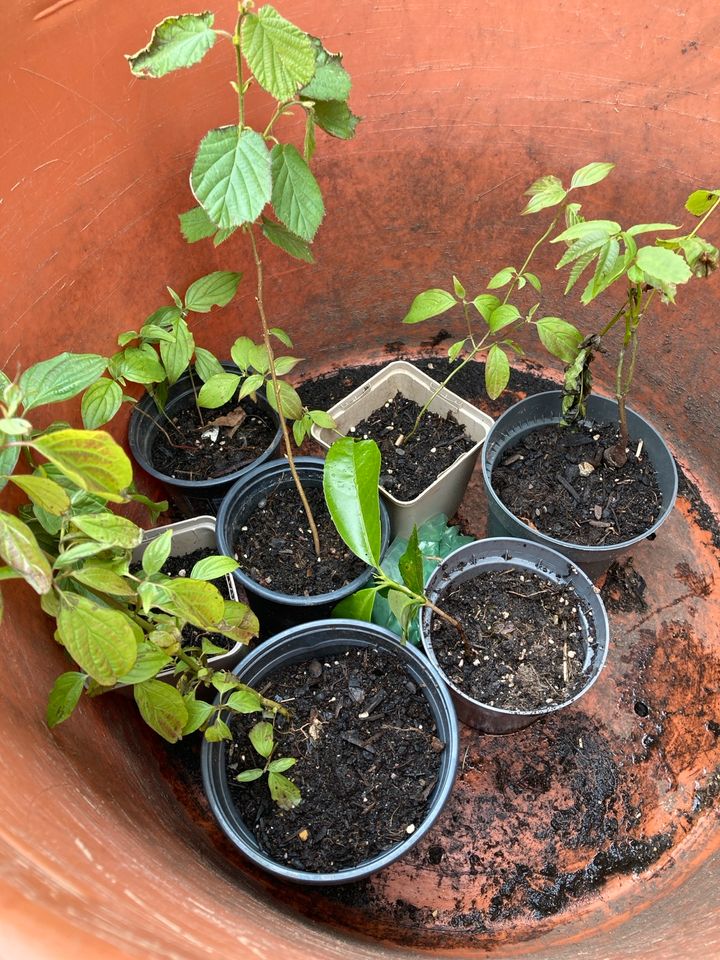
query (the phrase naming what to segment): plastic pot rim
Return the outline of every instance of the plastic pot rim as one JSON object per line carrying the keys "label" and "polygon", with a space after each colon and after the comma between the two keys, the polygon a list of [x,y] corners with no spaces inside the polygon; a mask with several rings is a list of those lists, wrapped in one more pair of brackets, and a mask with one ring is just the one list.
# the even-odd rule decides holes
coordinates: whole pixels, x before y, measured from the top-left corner
{"label": "plastic pot rim", "polygon": [[[419,694],[424,688],[432,689],[435,701],[425,694],[425,700],[433,716],[439,735],[446,739],[438,780],[424,819],[406,839],[369,859],[335,872],[314,873],[286,866],[263,852],[259,842],[252,846],[236,829],[221,807],[219,798],[224,799],[236,815],[233,819],[243,822],[242,817],[232,800],[225,770],[226,741],[210,743],[204,739],[201,748],[201,767],[204,789],[214,815],[227,837],[254,864],[279,877],[306,885],[338,885],[363,879],[401,858],[427,834],[443,810],[455,781],[459,756],[459,733],[456,712],[444,679],[435,666],[412,645],[404,645],[388,629],[361,621],[337,618],[310,622],[289,628],[257,648],[232,670],[233,674],[251,686],[278,667],[278,663],[272,661],[256,667],[257,662],[284,655],[283,662],[299,662],[313,656],[313,651],[370,646],[392,652],[405,664],[411,664],[423,681],[417,685]],[[337,638],[321,639],[316,646],[293,646],[299,636],[331,631]],[[223,695],[218,695],[214,703],[218,705]]]}

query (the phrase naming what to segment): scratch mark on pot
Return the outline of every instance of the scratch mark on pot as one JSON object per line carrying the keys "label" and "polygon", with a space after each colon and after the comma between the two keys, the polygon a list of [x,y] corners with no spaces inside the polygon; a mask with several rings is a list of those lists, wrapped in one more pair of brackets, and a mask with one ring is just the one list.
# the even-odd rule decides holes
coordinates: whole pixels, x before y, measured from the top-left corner
{"label": "scratch mark on pot", "polygon": [[36,14],[33,18],[33,22],[41,20],[57,12],[75,1],[76,0],[56,0],[58,1]]}
{"label": "scratch mark on pot", "polygon": [[19,67],[20,70],[30,75],[45,81],[69,93],[76,98],[84,102],[97,110],[109,119],[112,123],[121,128],[122,124],[98,103],[86,97],[76,90],[60,81],[27,67]]}
{"label": "scratch mark on pot", "polygon": [[75,837],[74,842],[77,847],[83,855],[88,861],[93,862],[94,860],[93,855],[85,844],[77,837]]}
{"label": "scratch mark on pot", "polygon": [[478,202],[486,196],[521,175],[521,171],[518,171],[505,178],[498,183],[486,190],[475,198],[475,202]]}
{"label": "scratch mark on pot", "polygon": [[136,186],[142,179],[142,176],[139,176],[116,195],[112,197],[110,201],[106,204],[81,228],[80,232],[83,232],[92,224],[107,210],[123,196]]}

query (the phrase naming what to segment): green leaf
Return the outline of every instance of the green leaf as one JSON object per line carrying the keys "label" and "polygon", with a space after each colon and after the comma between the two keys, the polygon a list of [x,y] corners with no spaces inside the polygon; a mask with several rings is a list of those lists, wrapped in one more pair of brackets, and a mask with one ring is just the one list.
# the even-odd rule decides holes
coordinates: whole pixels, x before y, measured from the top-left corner
{"label": "green leaf", "polygon": [[342,65],[342,54],[332,54],[324,48],[323,44],[318,38],[310,37],[315,59],[315,72],[310,82],[303,87],[300,93],[303,98],[316,101],[346,101],[351,89],[351,77]]}
{"label": "green leaf", "polygon": [[271,6],[266,4],[255,14],[248,14],[242,22],[241,48],[250,68],[260,85],[277,100],[291,99],[301,86],[309,83],[315,72],[315,53],[310,37],[284,18]]}
{"label": "green leaf", "polygon": [[556,176],[549,175],[536,180],[525,193],[532,198],[522,211],[523,215],[537,212],[548,207],[556,205],[565,199],[566,193],[560,180]]}
{"label": "green leaf", "polygon": [[620,224],[614,221],[602,220],[592,220],[577,223],[569,227],[550,241],[551,243],[566,242],[577,240],[590,234],[604,235],[606,239],[617,234],[622,230]]}
{"label": "green leaf", "polygon": [[715,190],[699,189],[690,194],[685,204],[685,208],[692,214],[698,217],[703,215],[716,205],[720,196],[720,190]]}
{"label": "green leaf", "polygon": [[474,305],[486,322],[488,322],[490,317],[493,312],[501,303],[498,297],[492,294],[481,294],[472,301]]}
{"label": "green leaf", "polygon": [[289,757],[283,757],[271,761],[268,766],[268,771],[271,773],[281,773],[289,769],[297,763],[296,759]]}
{"label": "green leaf", "polygon": [[303,358],[299,358],[288,356],[283,356],[275,358],[275,368],[277,376],[284,376],[293,370],[298,363],[302,362]]}
{"label": "green leaf", "polygon": [[74,545],[63,550],[55,560],[53,565],[55,569],[61,570],[80,560],[95,556],[105,552],[110,549],[106,544],[101,544],[94,542],[82,542]]}
{"label": "green leaf", "polygon": [[693,276],[690,268],[684,258],[670,250],[653,246],[639,247],[636,258],[636,264],[647,276],[664,284],[680,284],[685,283]]}
{"label": "green leaf", "polygon": [[495,274],[491,279],[487,285],[487,289],[496,289],[504,286],[512,280],[515,275],[515,269],[512,267],[505,267]]}
{"label": "green leaf", "polygon": [[138,684],[154,678],[171,662],[171,658],[168,654],[153,643],[143,641],[138,646],[136,661],[131,670],[119,679],[120,683],[129,685]]}
{"label": "green leaf", "polygon": [[261,756],[266,759],[271,755],[274,744],[274,734],[273,725],[266,721],[261,721],[254,725],[249,731],[248,736],[255,751]]}
{"label": "green leaf", "polygon": [[570,189],[585,187],[599,182],[606,178],[610,172],[614,169],[615,164],[611,162],[593,162],[575,171],[571,180]]}
{"label": "green leaf", "polygon": [[152,352],[148,352],[139,347],[126,348],[118,364],[118,375],[129,381],[144,384],[161,383],[166,377],[165,370],[157,357]]}
{"label": "green leaf", "polygon": [[332,616],[337,618],[361,620],[367,622],[372,622],[372,614],[377,592],[377,587],[370,587],[358,591],[340,601],[332,610]]}
{"label": "green leaf", "polygon": [[160,343],[160,353],[169,385],[175,384],[182,374],[186,372],[195,348],[194,339],[186,321],[182,318],[177,318],[173,321],[172,330],[175,338],[170,342],[164,341]]}
{"label": "green leaf", "polygon": [[230,400],[241,381],[241,376],[223,372],[212,376],[204,383],[198,394],[198,403],[200,407],[213,409],[221,406]]}
{"label": "green leaf", "polygon": [[74,516],[71,523],[88,537],[96,542],[125,549],[131,549],[140,544],[142,537],[142,530],[129,519],[106,512],[95,515]]}
{"label": "green leaf", "polygon": [[206,729],[204,733],[205,739],[209,742],[218,742],[224,740],[228,740],[232,739],[232,734],[226,723],[223,720],[219,719],[214,724]]}
{"label": "green leaf", "polygon": [[404,584],[414,593],[421,595],[424,591],[423,557],[418,544],[418,538],[417,527],[414,525],[405,550],[398,562],[398,567]]}
{"label": "green leaf", "polygon": [[388,604],[392,613],[399,623],[403,635],[404,637],[407,633],[413,618],[419,607],[418,602],[409,597],[405,594],[397,590],[391,589],[388,593]]}
{"label": "green leaf", "polygon": [[600,250],[594,275],[587,285],[581,299],[582,303],[587,304],[609,286],[619,274],[616,269],[620,255],[620,243],[614,238],[610,238]]}
{"label": "green leaf", "polygon": [[213,628],[224,616],[224,598],[211,583],[182,578],[164,581],[162,585],[170,596],[170,600],[157,602],[163,609],[201,628]]}
{"label": "green leaf", "polygon": [[4,511],[0,511],[0,556],[14,570],[39,594],[46,594],[52,589],[52,572],[47,559],[40,548],[30,527],[17,517]]}
{"label": "green leaf", "polygon": [[222,307],[228,304],[235,294],[242,277],[241,273],[226,271],[216,271],[193,282],[187,290],[185,296],[185,305],[188,310],[197,313],[208,313],[214,305]]}
{"label": "green leaf", "polygon": [[21,436],[28,433],[32,430],[32,424],[23,418],[9,417],[0,419],[0,432],[8,436],[13,437]]}
{"label": "green leaf", "polygon": [[292,424],[292,431],[294,440],[297,447],[301,447],[310,428],[310,424],[307,423],[307,417],[304,417],[300,420],[295,420]]}
{"label": "green leaf", "polygon": [[595,258],[598,253],[598,248],[594,247],[576,259],[570,272],[564,293],[568,294],[584,271]]}
{"label": "green leaf", "polygon": [[556,269],[560,269],[569,263],[585,257],[586,254],[591,253],[595,254],[598,251],[608,242],[608,234],[602,231],[592,231],[572,242],[556,266]]}
{"label": "green leaf", "polygon": [[349,438],[340,438],[330,448],[326,457],[323,476],[323,485],[326,502],[333,521],[342,539],[357,557],[375,568],[380,567],[381,531],[378,487],[381,461],[380,451],[374,441],[354,441]]}
{"label": "green leaf", "polygon": [[[279,380],[277,384],[282,408],[282,415],[291,420],[300,420],[303,416],[303,407],[302,402],[296,390],[289,384],[284,381]],[[279,413],[276,401],[275,392],[271,384],[267,384],[266,395],[268,402],[274,410]]]}
{"label": "green leaf", "polygon": [[73,579],[85,585],[93,591],[119,597],[135,597],[135,591],[129,583],[112,570],[105,566],[89,564],[72,571],[71,575]]}
{"label": "green leaf", "polygon": [[128,617],[123,613],[97,604],[83,596],[63,592],[57,619],[58,633],[61,641],[72,658],[85,673],[104,686],[112,686],[133,667],[137,655],[137,645],[136,638]]}
{"label": "green leaf", "polygon": [[212,580],[217,579],[238,569],[238,563],[232,558],[219,555],[206,557],[196,562],[191,571],[190,577],[195,580]]}
{"label": "green leaf", "polygon": [[346,102],[334,101],[317,101],[314,110],[315,121],[320,128],[330,135],[339,139],[348,140],[353,138],[357,125],[362,118],[352,113]]}
{"label": "green leaf", "polygon": [[0,445],[0,491],[7,484],[9,476],[13,473],[19,457],[20,447],[4,446]]}
{"label": "green leaf", "polygon": [[293,347],[293,343],[289,335],[282,328],[274,327],[269,330],[270,334],[274,336],[287,347],[291,350]]}
{"label": "green leaf", "polygon": [[102,377],[88,387],[82,398],[81,405],[81,414],[85,428],[91,430],[101,426],[111,420],[119,410],[122,403],[122,391],[119,385],[112,380]]}
{"label": "green leaf", "polygon": [[64,489],[58,484],[52,480],[39,476],[16,475],[11,478],[12,482],[27,494],[35,505],[53,515],[59,516],[70,508],[70,500]]}
{"label": "green leaf", "polygon": [[530,272],[527,272],[523,274],[524,277],[539,294],[542,289],[542,285],[540,279],[534,274]]}
{"label": "green leaf", "polygon": [[493,310],[487,322],[490,332],[494,333],[516,321],[520,316],[518,309],[511,304],[502,304]]}
{"label": "green leaf", "polygon": [[448,348],[448,356],[451,363],[455,361],[458,357],[462,351],[468,339],[464,339],[453,344]]}
{"label": "green leaf", "polygon": [[636,236],[644,233],[679,229],[679,227],[675,225],[667,223],[642,223],[630,227],[625,233],[629,236]]}
{"label": "green leaf", "polygon": [[252,782],[262,777],[265,770],[258,768],[252,768],[243,771],[234,777],[237,782]]}
{"label": "green leaf", "polygon": [[273,244],[296,259],[309,263],[314,263],[314,258],[307,242],[298,237],[281,224],[277,224],[263,217],[262,231],[265,237]]}
{"label": "green leaf", "polygon": [[80,699],[87,678],[86,674],[72,671],[61,674],[55,681],[48,700],[46,715],[47,726],[53,728],[70,717]]}
{"label": "green leaf", "polygon": [[231,348],[231,356],[234,363],[244,372],[250,368],[251,364],[251,352],[256,345],[248,336],[241,336],[236,339]]}
{"label": "green leaf", "polygon": [[174,686],[156,679],[149,679],[133,686],[134,697],[142,717],[149,726],[170,743],[174,743],[181,739],[183,731],[189,719],[188,711],[182,696]]}
{"label": "green leaf", "polygon": [[191,209],[183,213],[179,214],[181,232],[187,243],[194,243],[214,235],[218,231],[218,226],[209,217],[204,209],[200,206]]}
{"label": "green leaf", "polygon": [[309,411],[310,421],[323,429],[337,429],[337,424],[333,417],[326,412],[321,410],[313,410]]}
{"label": "green leaf", "polygon": [[268,772],[268,785],[272,799],[282,810],[290,810],[299,805],[302,799],[299,788],[290,780],[280,773]]}
{"label": "green leaf", "polygon": [[200,14],[188,14],[166,18],[154,28],[150,42],[146,47],[132,55],[126,55],[132,73],[139,77],[159,78],[174,70],[189,67],[201,61],[214,44],[217,34],[213,29],[214,15],[208,11]]}
{"label": "green leaf", "polygon": [[170,554],[172,547],[172,541],[173,533],[172,529],[168,529],[158,536],[149,541],[142,555],[142,567],[145,573],[150,576],[161,571]]}
{"label": "green leaf", "polygon": [[191,174],[191,187],[194,195],[211,219],[222,228],[231,228],[255,221],[271,198],[272,188],[271,157],[263,139],[257,132],[247,128],[241,132],[237,126],[228,126],[210,131],[201,141]]}
{"label": "green leaf", "polygon": [[266,374],[270,368],[270,362],[268,348],[263,344],[256,344],[251,342],[248,350],[249,360],[249,365],[261,374]]}
{"label": "green leaf", "polygon": [[540,339],[544,346],[552,355],[557,357],[565,363],[571,363],[575,360],[579,346],[583,339],[582,335],[573,325],[558,317],[544,317],[537,321],[536,327]]}
{"label": "green leaf", "polygon": [[204,348],[195,347],[195,369],[202,382],[206,382],[213,376],[217,374],[222,374],[225,372],[219,360],[209,351]]}
{"label": "green leaf", "polygon": [[239,400],[243,399],[248,396],[253,395],[265,382],[264,376],[260,374],[252,374],[244,380],[238,395]]}
{"label": "green leaf", "polygon": [[417,323],[442,314],[459,303],[453,295],[439,288],[432,288],[421,293],[415,297],[408,312],[401,322],[409,324]]}
{"label": "green leaf", "polygon": [[277,144],[273,148],[271,153],[272,165],[272,204],[277,218],[293,233],[305,241],[312,241],[324,216],[324,206],[320,189],[310,169],[302,156],[294,146]]}
{"label": "green leaf", "polygon": [[510,372],[509,362],[506,354],[500,346],[493,344],[488,352],[485,367],[485,378],[486,390],[490,399],[496,399],[503,391],[509,382]]}
{"label": "green leaf", "polygon": [[252,690],[248,689],[234,692],[230,696],[227,701],[227,705],[235,711],[242,714],[249,714],[259,712],[262,708],[262,701],[259,695]]}
{"label": "green leaf", "polygon": [[19,385],[22,392],[25,412],[42,405],[64,401],[74,397],[100,377],[107,367],[107,358],[94,354],[76,354],[65,352],[48,360],[37,363],[26,370],[20,377]]}
{"label": "green leaf", "polygon": [[305,106],[305,132],[303,146],[303,156],[307,163],[310,164],[314,156],[316,148],[315,121],[315,110],[307,104]]}
{"label": "green leaf", "polygon": [[212,716],[214,709],[212,705],[200,700],[196,699],[194,693],[184,694],[183,698],[188,715],[188,719],[182,731],[182,735],[185,736],[198,730]]}
{"label": "green leaf", "polygon": [[457,277],[458,276],[453,275],[453,285],[455,294],[458,298],[463,299],[466,297],[466,293],[465,289],[462,284]]}

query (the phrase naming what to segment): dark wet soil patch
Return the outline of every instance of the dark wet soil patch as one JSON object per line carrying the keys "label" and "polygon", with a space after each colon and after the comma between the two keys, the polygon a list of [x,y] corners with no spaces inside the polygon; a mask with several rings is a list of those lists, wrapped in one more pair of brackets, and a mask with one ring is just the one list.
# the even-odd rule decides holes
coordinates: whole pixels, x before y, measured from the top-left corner
{"label": "dark wet soil patch", "polygon": [[413,500],[435,481],[437,477],[460,457],[474,446],[474,442],[452,415],[445,418],[429,411],[424,414],[417,431],[406,441],[412,432],[421,409],[420,405],[398,393],[397,395],[356,425],[351,433],[355,438],[374,439],[380,448],[382,462],[381,485],[396,498],[403,501]]}
{"label": "dark wet soil patch", "polygon": [[[161,414],[153,413],[154,418],[168,435],[158,432],[151,454],[153,466],[167,476],[185,480],[201,480],[224,476],[247,466],[264,453],[273,442],[277,432],[277,424],[270,410],[254,404],[249,398],[239,402],[232,400],[220,408],[202,411],[202,420],[193,399],[181,409],[173,411],[170,424]],[[226,425],[214,423],[219,420]]]}
{"label": "dark wet soil patch", "polygon": [[711,534],[712,542],[716,549],[720,550],[720,523],[708,505],[703,499],[697,486],[686,474],[676,461],[678,472],[678,495],[687,500],[695,522],[699,528]]}
{"label": "dark wet soil patch", "polygon": [[443,744],[438,738],[432,714],[414,682],[394,658],[381,651],[354,648],[326,659],[290,665],[270,675],[261,691],[287,703],[293,713],[289,719],[278,716],[275,722],[275,756],[297,760],[286,774],[301,791],[300,804],[286,811],[273,802],[264,778],[247,783],[235,783],[238,772],[263,764],[247,735],[257,720],[257,715],[238,716],[231,725],[235,738],[227,749],[227,771],[235,802],[265,852],[278,861],[296,869],[330,873],[356,865],[389,849],[408,838],[422,822],[437,778]]}
{"label": "dark wet soil patch", "polygon": [[635,570],[632,557],[626,560],[614,561],[608,569],[600,592],[607,609],[611,612],[644,612],[647,608],[647,604],[644,598],[647,584],[642,575]]}
{"label": "dark wet soil patch", "polygon": [[510,568],[480,574],[446,590],[438,604],[464,626],[466,643],[456,629],[438,616],[434,616],[431,623],[433,649],[444,674],[467,695],[483,704],[509,710],[537,711],[570,700],[584,685],[587,648],[577,595],[566,586]]}
{"label": "dark wet soil patch", "polygon": [[304,489],[317,525],[322,554],[318,560],[302,504],[293,483],[282,483],[270,490],[240,527],[231,532],[235,558],[244,572],[259,584],[274,591],[296,596],[314,596],[339,589],[359,576],[367,569],[364,563],[351,553],[338,534],[325,504],[322,488],[306,484]]}
{"label": "dark wet soil patch", "polygon": [[610,466],[603,459],[604,452],[616,443],[618,435],[616,425],[586,422],[574,428],[545,427],[525,433],[517,442],[509,445],[498,458],[492,472],[492,484],[498,496],[510,511],[529,525],[559,540],[595,546],[619,543],[639,536],[652,526],[660,512],[662,501],[654,467],[640,445],[632,443],[626,464],[621,467]]}

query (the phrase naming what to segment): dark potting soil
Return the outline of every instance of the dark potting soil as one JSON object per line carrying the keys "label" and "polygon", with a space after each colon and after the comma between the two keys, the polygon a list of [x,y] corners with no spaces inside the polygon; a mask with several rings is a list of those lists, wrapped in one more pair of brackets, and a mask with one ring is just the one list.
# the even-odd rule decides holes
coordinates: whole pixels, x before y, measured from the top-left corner
{"label": "dark potting soil", "polygon": [[412,431],[421,406],[399,393],[357,425],[351,432],[353,437],[376,440],[381,452],[382,460],[381,485],[396,498],[405,501],[413,500],[466,451],[472,448],[474,442],[451,414],[446,418],[428,411],[424,415],[417,433],[405,444],[400,443]]}
{"label": "dark potting soil", "polygon": [[183,480],[202,480],[225,476],[246,466],[262,455],[272,443],[277,432],[277,426],[271,414],[247,398],[239,402],[232,400],[218,409],[202,411],[202,420],[192,397],[187,406],[173,412],[171,419],[173,426],[157,412],[152,415],[167,433],[168,438],[159,430],[151,451],[152,466],[167,476]]}
{"label": "dark potting soil", "polygon": [[608,465],[603,458],[604,451],[617,443],[618,431],[615,424],[585,422],[576,428],[544,427],[528,432],[505,450],[492,470],[492,485],[502,502],[525,523],[559,540],[591,546],[607,545],[626,541],[647,531],[658,517],[662,503],[655,470],[649,458],[635,441],[631,441],[627,463],[619,468]]}
{"label": "dark potting soil", "polygon": [[304,510],[293,483],[284,483],[275,487],[233,534],[235,557],[243,571],[259,584],[275,591],[298,596],[313,596],[337,590],[361,575],[366,566],[347,547],[338,535],[325,503],[322,488],[306,484],[304,489],[317,525],[322,554],[318,561]]}
{"label": "dark potting soil", "polygon": [[396,660],[381,650],[351,649],[323,659],[289,665],[269,676],[260,691],[286,703],[293,713],[289,719],[278,716],[275,722],[275,757],[293,757],[298,762],[285,773],[301,791],[301,803],[290,811],[282,810],[271,800],[265,777],[247,784],[234,781],[240,771],[263,764],[249,742],[247,731],[258,722],[258,715],[238,715],[230,722],[234,738],[228,747],[226,769],[236,805],[265,852],[279,862],[295,868],[315,872],[334,872],[357,865],[405,840],[422,823],[437,777],[444,743],[438,739],[433,717],[415,683]]}
{"label": "dark potting soil", "polygon": [[480,574],[448,590],[441,598],[439,606],[463,625],[471,650],[471,656],[456,628],[435,615],[432,620],[432,644],[440,666],[449,679],[469,696],[483,704],[509,710],[534,710],[565,702],[581,689],[585,683],[584,666],[587,649],[576,594],[569,588],[531,574],[509,568]]}
{"label": "dark potting soil", "polygon": [[[217,551],[210,548],[203,548],[181,556],[172,556],[168,558],[162,568],[162,573],[169,577],[185,576],[190,577],[192,569],[197,562],[207,557],[217,555]],[[182,631],[182,647],[200,647],[203,638],[215,645],[227,650],[232,649],[235,645],[233,641],[218,633],[208,633],[191,624],[186,624]],[[225,599],[231,599],[227,579],[223,576],[210,581],[219,591]],[[131,572],[136,572],[141,569],[141,563],[131,564]]]}

